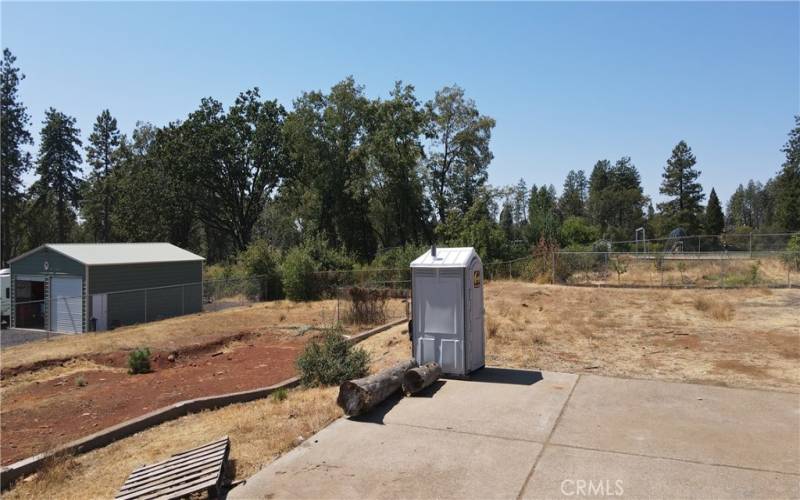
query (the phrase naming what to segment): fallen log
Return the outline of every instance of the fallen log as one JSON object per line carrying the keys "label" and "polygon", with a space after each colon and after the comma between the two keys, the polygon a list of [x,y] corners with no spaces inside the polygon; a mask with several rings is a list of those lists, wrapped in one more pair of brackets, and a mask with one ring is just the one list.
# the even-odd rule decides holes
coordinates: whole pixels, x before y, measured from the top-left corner
{"label": "fallen log", "polygon": [[402,385],[403,391],[406,396],[410,396],[415,393],[429,386],[439,378],[442,372],[441,367],[438,363],[431,362],[422,366],[408,370],[404,376]]}
{"label": "fallen log", "polygon": [[370,376],[341,383],[337,403],[344,411],[347,416],[358,416],[374,407],[400,388],[405,374],[408,370],[417,366],[416,360],[409,359]]}

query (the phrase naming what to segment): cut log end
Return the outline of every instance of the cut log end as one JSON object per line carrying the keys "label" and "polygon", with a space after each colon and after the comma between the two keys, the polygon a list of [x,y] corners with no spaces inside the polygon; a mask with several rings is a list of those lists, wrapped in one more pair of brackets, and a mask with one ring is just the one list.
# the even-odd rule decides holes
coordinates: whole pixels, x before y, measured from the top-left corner
{"label": "cut log end", "polygon": [[408,370],[405,374],[403,380],[403,392],[408,396],[420,391],[434,383],[441,375],[441,368],[439,364],[435,363],[428,363],[422,366]]}

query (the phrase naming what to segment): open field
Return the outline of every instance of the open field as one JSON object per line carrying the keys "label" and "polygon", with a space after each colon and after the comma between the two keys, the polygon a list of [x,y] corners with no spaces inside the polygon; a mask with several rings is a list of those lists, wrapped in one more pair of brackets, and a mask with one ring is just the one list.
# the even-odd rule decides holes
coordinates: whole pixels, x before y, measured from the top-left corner
{"label": "open field", "polygon": [[735,288],[752,286],[783,287],[800,285],[800,273],[789,271],[779,254],[727,256],[723,254],[693,253],[677,254],[601,254],[560,252],[557,258],[557,274],[567,284],[584,284],[626,286],[646,286],[718,288]]}
{"label": "open field", "polygon": [[[504,281],[486,284],[487,365],[680,381],[800,392],[800,291],[783,289],[689,290],[586,288],[530,284],[524,282]],[[245,478],[274,457],[295,446],[297,436],[308,436],[341,415],[334,403],[336,388],[291,390],[286,401],[263,400],[192,415],[159,426],[85,455],[55,459],[51,467],[7,492],[7,498],[55,498],[111,496],[132,469],[144,463],[158,461],[179,450],[190,448],[225,434],[231,435],[236,478]],[[191,318],[204,339],[228,339],[217,349],[200,353],[203,373],[241,369],[252,376],[265,368],[235,362],[252,350],[264,365],[272,354],[261,351],[257,339],[278,347],[301,345],[311,334],[298,336],[298,328],[270,329],[264,319],[285,316],[284,323],[308,321],[315,314],[313,304],[269,303],[136,327],[154,346],[193,345]],[[102,357],[82,357],[69,362],[5,377],[2,382],[3,413],[7,402],[29,391],[50,391],[63,381],[56,392],[74,394],[114,377],[130,379],[120,366],[102,362]],[[411,354],[406,328],[397,326],[360,344],[371,353],[373,371]],[[56,350],[46,349],[47,355],[55,358],[78,349],[63,341]],[[160,332],[179,332],[168,341],[146,327],[165,326]],[[55,393],[41,401],[31,397],[20,402],[35,406],[58,398]],[[93,372],[86,388],[74,385],[78,375]],[[37,360],[33,353],[16,352],[15,362]],[[237,340],[230,337],[249,328],[259,332]],[[141,343],[113,344],[103,339],[102,346],[114,345],[106,351]],[[206,369],[206,362],[228,364],[223,369]],[[9,437],[3,415],[3,447]],[[83,419],[90,423],[99,417],[91,413]],[[67,338],[83,345],[82,337]],[[223,355],[209,356],[221,350]]]}
{"label": "open field", "polygon": [[487,283],[486,289],[487,365],[527,368],[576,373],[581,372],[609,375],[719,384],[732,386],[800,390],[800,290],[747,288],[733,290],[585,288],[530,284],[521,282],[503,281]]}

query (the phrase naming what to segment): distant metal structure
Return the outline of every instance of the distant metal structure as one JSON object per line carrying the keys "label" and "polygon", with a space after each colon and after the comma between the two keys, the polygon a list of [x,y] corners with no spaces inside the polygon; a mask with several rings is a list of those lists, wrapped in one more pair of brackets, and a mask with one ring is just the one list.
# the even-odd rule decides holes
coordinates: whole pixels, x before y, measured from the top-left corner
{"label": "distant metal structure", "polygon": [[681,227],[673,229],[669,234],[664,248],[664,253],[682,253],[684,250],[684,240],[687,236],[687,233]]}
{"label": "distant metal structure", "polygon": [[[646,231],[644,227],[638,227],[635,232],[635,250],[638,254],[639,250],[639,242],[641,241],[642,245],[642,251],[647,254],[647,244]],[[639,236],[641,233],[641,239]]]}

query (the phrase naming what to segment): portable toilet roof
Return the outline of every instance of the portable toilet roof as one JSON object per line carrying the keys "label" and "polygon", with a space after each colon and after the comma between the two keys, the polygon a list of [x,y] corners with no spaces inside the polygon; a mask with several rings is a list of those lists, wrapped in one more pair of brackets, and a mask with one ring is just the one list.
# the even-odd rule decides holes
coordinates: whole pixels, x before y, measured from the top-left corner
{"label": "portable toilet roof", "polygon": [[434,257],[431,249],[410,263],[411,268],[466,268],[477,255],[473,247],[456,247],[452,248],[436,248]]}

